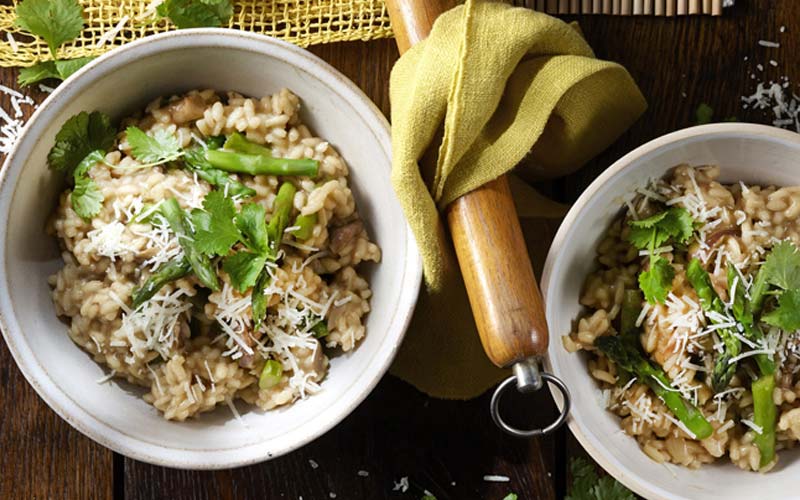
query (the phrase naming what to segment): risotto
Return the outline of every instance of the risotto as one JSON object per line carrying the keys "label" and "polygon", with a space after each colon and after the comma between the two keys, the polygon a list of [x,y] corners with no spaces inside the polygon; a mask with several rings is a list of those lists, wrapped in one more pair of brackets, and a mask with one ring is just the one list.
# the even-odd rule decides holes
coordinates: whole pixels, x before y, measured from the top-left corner
{"label": "risotto", "polygon": [[317,393],[329,367],[326,352],[353,350],[365,334],[364,319],[370,308],[371,289],[360,268],[363,261],[380,261],[380,248],[370,240],[349,188],[347,164],[329,143],[313,135],[299,120],[299,99],[287,89],[259,99],[204,89],[157,100],[116,128],[102,112],[82,113],[65,122],[47,159],[51,168],[65,172],[69,182],[47,227],[61,244],[64,267],[49,279],[57,313],[67,321],[70,338],[109,370],[108,378],[116,377],[145,388],[144,398],[168,419],[183,420],[224,404],[237,415],[236,399],[267,410]]}
{"label": "risotto", "polygon": [[800,254],[796,248],[800,243],[800,187],[748,186],[741,182],[729,185],[718,183],[719,167],[682,165],[674,168],[667,176],[637,190],[597,246],[597,269],[587,277],[579,301],[588,308],[570,334],[561,338],[568,352],[587,351],[589,373],[600,383],[607,409],[618,416],[624,432],[635,438],[646,455],[658,462],[669,462],[692,468],[727,457],[741,469],[767,472],[777,463],[779,450],[793,447],[800,438]]}

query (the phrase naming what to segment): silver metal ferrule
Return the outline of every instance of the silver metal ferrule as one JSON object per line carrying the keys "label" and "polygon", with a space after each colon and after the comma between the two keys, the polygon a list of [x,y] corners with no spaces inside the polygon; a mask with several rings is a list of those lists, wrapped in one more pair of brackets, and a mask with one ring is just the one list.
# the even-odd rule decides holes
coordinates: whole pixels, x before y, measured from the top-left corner
{"label": "silver metal ferrule", "polygon": [[539,360],[535,356],[513,364],[512,370],[516,379],[517,390],[522,393],[526,393],[538,391],[543,386],[543,381],[539,369]]}

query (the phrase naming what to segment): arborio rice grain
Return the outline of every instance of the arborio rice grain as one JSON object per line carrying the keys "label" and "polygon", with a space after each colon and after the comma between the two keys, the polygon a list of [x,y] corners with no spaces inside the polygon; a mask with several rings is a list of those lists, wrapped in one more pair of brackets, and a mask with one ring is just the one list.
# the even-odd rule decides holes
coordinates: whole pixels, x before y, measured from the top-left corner
{"label": "arborio rice grain", "polygon": [[[296,243],[288,229],[278,262],[271,267],[267,318],[259,331],[254,331],[248,294],[239,294],[221,272],[222,289],[209,295],[192,274],[166,285],[144,306],[147,316],[130,310],[131,292],[164,261],[182,255],[182,248],[164,220],[156,217],[147,222],[135,220],[145,207],[174,196],[183,209],[199,208],[212,187],[186,170],[161,166],[142,168],[132,154],[124,132],[118,133],[118,147],[105,155],[108,165],[96,164],[89,173],[105,197],[100,214],[86,221],[72,210],[69,189],[64,192],[47,228],[61,243],[64,267],[49,279],[57,313],[67,321],[69,336],[97,362],[112,370],[115,376],[146,388],[144,399],[161,411],[166,419],[182,420],[240,398],[267,411],[318,391],[328,368],[328,359],[319,340],[307,334],[301,335],[291,329],[291,315],[310,304],[319,304],[329,331],[324,347],[351,351],[365,335],[364,317],[370,310],[371,287],[357,269],[363,261],[379,262],[381,250],[371,241],[359,217],[349,185],[347,164],[328,142],[314,136],[298,117],[299,99],[287,89],[258,100],[230,92],[223,96],[209,89],[150,102],[143,113],[123,121],[121,131],[131,124],[151,133],[162,128],[177,137],[182,147],[216,136],[239,132],[252,142],[269,145],[276,157],[318,159],[320,171],[315,178],[232,175],[257,193],[247,201],[263,204],[269,217],[280,182],[290,180],[297,189],[293,202],[296,213],[318,216],[309,239]],[[259,389],[258,378],[266,358],[278,360],[285,370],[279,382],[268,389]],[[240,337],[250,348],[243,352],[231,336]],[[199,314],[193,302],[209,296]]]}

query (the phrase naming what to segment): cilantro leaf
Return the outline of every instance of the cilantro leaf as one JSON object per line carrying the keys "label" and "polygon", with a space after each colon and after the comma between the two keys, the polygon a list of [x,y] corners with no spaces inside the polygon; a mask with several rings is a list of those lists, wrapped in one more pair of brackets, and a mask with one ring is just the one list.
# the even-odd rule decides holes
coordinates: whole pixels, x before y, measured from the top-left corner
{"label": "cilantro leaf", "polygon": [[266,212],[264,206],[254,203],[244,204],[236,218],[236,224],[243,236],[243,243],[250,249],[258,253],[265,253],[268,249],[268,236],[266,220]]}
{"label": "cilantro leaf", "polygon": [[104,153],[98,149],[88,154],[75,169],[73,174],[74,180],[74,187],[70,197],[72,208],[82,219],[90,219],[100,212],[104,198],[97,185],[88,173],[91,168],[98,163],[104,161]]}
{"label": "cilantro leaf", "polygon": [[225,197],[223,193],[218,191],[212,191],[206,195],[203,204],[203,210],[193,210],[191,215],[193,224],[195,226],[194,245],[198,251],[210,256],[217,255],[223,256],[227,254],[232,246],[241,239],[241,234],[234,221],[236,214],[234,203],[230,198]]}
{"label": "cilantro leaf", "polygon": [[152,166],[175,160],[180,156],[181,152],[180,144],[177,138],[171,133],[164,129],[157,129],[150,136],[136,126],[129,126],[126,130],[127,141],[131,148],[134,157],[139,161]]}
{"label": "cilantro leaf", "polygon": [[166,0],[158,6],[157,11],[160,16],[169,18],[179,29],[203,27],[219,27],[228,23],[233,13],[233,7],[230,0]]}
{"label": "cilantro leaf", "polygon": [[800,329],[800,289],[788,290],[782,293],[778,300],[778,306],[773,310],[763,315],[762,320],[768,324],[782,329],[788,332],[793,332]]}
{"label": "cilantro leaf", "polygon": [[570,463],[570,469],[573,479],[570,495],[566,496],[564,500],[636,500],[635,495],[613,478],[609,476],[598,478],[594,466],[582,458],[573,458]]}
{"label": "cilantro leaf", "polygon": [[672,207],[666,213],[667,215],[656,225],[662,230],[670,235],[677,243],[685,243],[691,238],[694,229],[693,224],[693,220],[690,213],[686,209],[679,207]]}
{"label": "cilantro leaf", "polygon": [[631,228],[628,240],[639,249],[653,249],[661,246],[672,238],[678,243],[684,243],[691,238],[693,231],[693,221],[690,214],[685,208],[673,207],[667,210],[654,215],[648,218],[636,221],[628,221]]}
{"label": "cilantro leaf", "polygon": [[241,251],[225,258],[223,262],[223,270],[229,275],[232,284],[239,292],[243,292],[254,285],[266,262],[266,253],[254,253],[246,251]]}
{"label": "cilantro leaf", "polygon": [[789,241],[782,241],[773,247],[763,266],[767,282],[784,290],[796,289],[800,289],[800,253],[795,245]]}
{"label": "cilantro leaf", "polygon": [[68,119],[62,126],[55,138],[55,144],[48,154],[48,163],[51,169],[62,171],[68,174],[90,153],[95,150],[108,150],[113,144],[115,140],[115,133],[109,117],[103,113],[95,111],[91,113],[82,112]]}
{"label": "cilantro leaf", "polygon": [[518,495],[514,493],[510,493],[504,497],[503,500],[518,500]]}
{"label": "cilantro leaf", "polygon": [[673,267],[665,258],[658,256],[652,256],[650,260],[650,266],[648,270],[640,273],[638,280],[640,288],[643,292],[647,301],[652,304],[657,303],[663,303],[671,288],[675,272]]}
{"label": "cilantro leaf", "polygon": [[79,69],[95,58],[93,57],[82,57],[73,59],[49,61],[40,62],[30,67],[21,68],[18,77],[18,84],[22,86],[27,86],[48,79],[54,79],[65,80]]}
{"label": "cilantro leaf", "polygon": [[65,42],[73,39],[79,36],[84,24],[82,7],[77,0],[24,0],[17,5],[15,23],[20,27],[31,33],[45,40],[51,53],[55,57],[57,48]]}

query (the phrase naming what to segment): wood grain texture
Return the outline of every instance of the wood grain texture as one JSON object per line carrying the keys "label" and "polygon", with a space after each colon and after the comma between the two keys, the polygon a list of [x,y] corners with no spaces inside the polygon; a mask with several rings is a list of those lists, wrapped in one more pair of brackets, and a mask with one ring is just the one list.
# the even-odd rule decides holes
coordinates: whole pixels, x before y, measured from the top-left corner
{"label": "wood grain texture", "polygon": [[431,28],[438,15],[456,5],[455,0],[388,0],[386,4],[391,20],[397,43],[401,53],[428,36]]}
{"label": "wood grain texture", "polygon": [[[416,499],[425,487],[442,499],[501,499],[512,490],[523,500],[551,500],[563,498],[567,491],[569,455],[586,456],[565,428],[547,439],[524,441],[510,440],[495,430],[487,415],[488,395],[468,402],[432,400],[389,375],[343,424],[297,452],[261,465],[221,472],[186,472],[156,467],[117,457],[116,475],[111,453],[78,433],[46,407],[21,376],[4,344],[0,350],[0,498],[5,499],[191,499],[231,499],[254,498],[271,500],[326,499],[333,490],[339,499]],[[756,83],[748,77],[758,63],[764,64],[767,81],[785,74],[795,83],[800,82],[800,70],[790,57],[800,50],[800,35],[792,27],[792,20],[800,18],[800,3],[795,0],[743,0],[721,17],[694,16],[681,18],[614,18],[603,16],[565,17],[580,22],[581,30],[599,57],[619,62],[629,70],[649,101],[649,110],[625,135],[574,175],[536,186],[561,201],[572,202],[605,168],[632,149],[653,138],[693,124],[694,111],[701,102],[709,103],[718,118],[735,116],[741,121],[770,122],[770,114],[741,109],[740,96],[752,93]],[[394,40],[380,40],[367,43],[355,42],[316,46],[311,50],[343,72],[367,93],[385,114],[389,112],[388,74],[398,53]],[[540,412],[540,423],[552,416],[550,397],[543,393],[514,407],[524,414]],[[529,234],[530,254],[541,257],[546,253],[548,238]],[[392,491],[393,482],[407,475],[413,487],[406,495]],[[483,474],[504,474],[511,478],[510,484],[483,483]],[[0,83],[12,85],[17,71],[5,69],[0,70]],[[756,46],[759,39],[778,40],[782,48],[769,50]],[[667,1],[657,0],[655,6],[666,10]],[[371,474],[365,479],[356,474],[361,468]],[[319,462],[319,469],[311,469],[308,459]],[[779,62],[777,69],[768,65],[769,58]],[[790,27],[784,34],[777,30],[782,24]],[[45,95],[33,91],[39,102]],[[528,0],[530,6],[541,0]]]}
{"label": "wood grain texture", "polygon": [[446,210],[448,224],[483,347],[491,361],[498,366],[507,366],[530,357],[544,355],[548,345],[548,334],[542,298],[531,265],[507,180],[502,176],[452,203]]}

